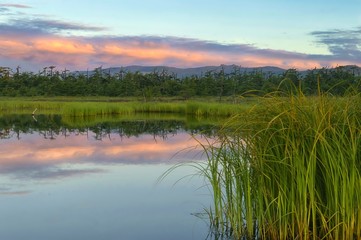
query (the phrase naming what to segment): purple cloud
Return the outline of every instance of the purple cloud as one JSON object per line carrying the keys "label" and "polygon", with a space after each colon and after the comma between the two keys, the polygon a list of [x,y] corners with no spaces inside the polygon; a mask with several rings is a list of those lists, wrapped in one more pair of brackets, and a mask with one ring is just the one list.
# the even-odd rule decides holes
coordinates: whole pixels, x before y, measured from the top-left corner
{"label": "purple cloud", "polygon": [[17,26],[21,26],[25,28],[31,28],[40,29],[44,31],[57,32],[66,30],[87,31],[94,31],[92,32],[103,31],[107,29],[108,28],[102,27],[92,26],[88,26],[83,24],[73,23],[55,20],[51,20],[41,19],[37,18],[39,19],[27,19],[17,20],[15,24]]}
{"label": "purple cloud", "polygon": [[68,22],[55,20],[51,20],[38,18],[32,19],[23,18],[21,19],[15,19],[11,20],[6,23],[0,23],[0,31],[6,32],[10,34],[13,33],[28,34],[35,35],[43,33],[57,33],[65,31],[90,31],[94,32],[103,31],[108,29],[104,27],[90,26],[82,24]]}
{"label": "purple cloud", "polygon": [[72,22],[64,21],[42,17],[35,15],[24,13],[19,14],[18,12],[13,11],[12,7],[13,8],[23,9],[32,7],[27,5],[17,4],[0,4],[0,12],[2,12],[8,16],[7,20],[3,22],[0,22],[0,33],[7,34],[12,34],[16,33],[16,35],[24,34],[29,35],[48,34],[54,34],[66,32],[71,31],[86,31],[97,32],[107,30],[107,28],[105,27],[94,26]]}
{"label": "purple cloud", "polygon": [[0,9],[1,7],[6,8],[21,8],[23,9],[30,8],[32,7],[27,5],[21,4],[0,4]]}
{"label": "purple cloud", "polygon": [[361,58],[361,27],[349,30],[342,29],[338,29],[327,31],[315,31],[310,33],[311,35],[316,37],[318,43],[322,45],[326,45],[334,58],[337,59],[346,59],[350,61],[354,61],[359,62]]}
{"label": "purple cloud", "polygon": [[2,13],[4,15],[14,15],[11,13],[12,8],[22,9],[31,8],[30,6],[19,4],[0,4],[0,13]]}
{"label": "purple cloud", "polygon": [[[0,23],[0,65],[9,66],[13,68],[20,64],[25,69],[29,66],[36,71],[49,64],[62,68],[71,66],[76,70],[96,67],[100,65],[109,66],[144,65],[165,65],[177,67],[195,67],[209,65],[234,64],[251,67],[264,66],[275,66],[283,68],[293,68],[304,69],[325,66],[330,66],[352,64],[361,64],[361,46],[360,27],[353,30],[316,31],[309,34],[316,38],[316,42],[329,48],[331,54],[307,54],[283,50],[263,49],[250,44],[222,44],[217,42],[204,40],[171,36],[112,36],[106,35],[90,37],[67,35],[70,33],[86,31],[91,33],[105,31],[107,27],[102,27],[46,18],[30,15],[26,15],[20,18],[15,14],[5,22]],[[8,4],[1,4],[0,11],[5,11],[10,7],[27,7]],[[38,66],[36,70],[32,68]]]}

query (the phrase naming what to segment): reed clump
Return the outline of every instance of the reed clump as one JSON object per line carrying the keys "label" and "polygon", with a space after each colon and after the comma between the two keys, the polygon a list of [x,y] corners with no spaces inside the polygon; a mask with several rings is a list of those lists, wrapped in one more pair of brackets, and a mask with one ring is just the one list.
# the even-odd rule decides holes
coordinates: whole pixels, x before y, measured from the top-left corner
{"label": "reed clump", "polygon": [[361,239],[361,231],[361,96],[334,97],[325,95],[314,97],[305,97],[300,94],[287,97],[269,97],[261,99],[258,104],[247,112],[234,116],[224,125],[217,142],[204,147],[208,157],[207,164],[199,167],[210,184],[214,200],[213,205],[208,211],[213,233],[218,236],[225,236],[236,239]]}

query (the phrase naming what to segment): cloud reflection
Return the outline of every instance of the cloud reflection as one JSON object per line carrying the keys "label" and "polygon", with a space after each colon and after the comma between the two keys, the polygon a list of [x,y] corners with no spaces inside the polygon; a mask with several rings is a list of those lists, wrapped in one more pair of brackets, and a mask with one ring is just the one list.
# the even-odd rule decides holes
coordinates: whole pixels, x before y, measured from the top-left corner
{"label": "cloud reflection", "polygon": [[166,139],[155,139],[150,135],[142,135],[138,137],[123,138],[111,136],[112,140],[106,139],[102,141],[98,141],[88,138],[84,135],[71,135],[63,138],[59,137],[51,141],[43,138],[36,134],[30,135],[23,135],[20,140],[11,139],[0,141],[0,173],[13,175],[18,178],[45,179],[54,179],[71,177],[90,174],[96,174],[104,172],[101,165],[108,164],[174,164],[180,161],[186,161],[200,159],[200,149],[190,151],[196,147],[197,143],[188,133],[180,133]]}
{"label": "cloud reflection", "polygon": [[5,196],[13,196],[26,195],[31,193],[33,191],[12,191],[4,192],[0,191],[0,195]]}
{"label": "cloud reflection", "polygon": [[63,169],[59,167],[54,167],[56,168],[44,168],[36,171],[24,173],[29,175],[28,176],[24,175],[22,175],[23,178],[42,179],[59,179],[77,176],[92,174],[103,173],[107,171],[100,169],[93,168],[95,169]]}

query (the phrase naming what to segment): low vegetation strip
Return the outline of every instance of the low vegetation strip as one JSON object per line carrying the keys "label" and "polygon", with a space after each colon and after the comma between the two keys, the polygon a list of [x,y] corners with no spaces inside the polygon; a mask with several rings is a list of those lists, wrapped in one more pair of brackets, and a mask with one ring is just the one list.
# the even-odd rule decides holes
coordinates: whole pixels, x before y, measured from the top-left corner
{"label": "low vegetation strip", "polygon": [[75,98],[72,102],[67,102],[55,100],[40,100],[34,101],[27,99],[5,99],[0,101],[0,114],[19,113],[27,113],[32,114],[36,108],[36,114],[60,114],[64,116],[75,116],[79,117],[101,115],[112,115],[142,113],[173,113],[197,116],[198,117],[212,117],[217,116],[228,117],[238,113],[250,107],[251,103],[243,104],[237,104],[210,102],[193,101],[173,102],[147,102],[129,101],[125,102],[87,101],[82,100],[78,101]]}

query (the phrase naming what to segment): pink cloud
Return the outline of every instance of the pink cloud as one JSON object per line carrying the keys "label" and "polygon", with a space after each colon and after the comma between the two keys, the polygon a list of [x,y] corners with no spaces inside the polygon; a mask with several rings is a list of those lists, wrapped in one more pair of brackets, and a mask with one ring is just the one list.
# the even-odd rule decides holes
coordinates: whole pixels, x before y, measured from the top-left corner
{"label": "pink cloud", "polygon": [[94,68],[100,65],[107,66],[150,65],[163,65],[179,67],[192,67],[209,65],[232,64],[241,65],[245,67],[274,66],[285,68],[310,69],[316,67],[346,64],[361,64],[361,59],[358,63],[345,60],[337,60],[320,56],[310,56],[303,54],[263,49],[257,49],[247,45],[223,45],[189,39],[171,38],[164,38],[162,42],[159,37],[108,37],[95,38],[71,37],[56,35],[44,35],[42,36],[29,36],[26,38],[0,36],[0,63],[2,64],[8,60],[23,62],[27,62],[38,65],[40,70],[43,66],[54,65],[60,68],[71,68],[71,70],[82,70],[86,68]]}
{"label": "pink cloud", "polygon": [[[204,40],[167,36],[163,37],[155,36],[107,36],[98,34],[110,29],[103,26],[96,26],[54,19],[48,17],[26,13],[19,14],[12,8],[31,8],[29,5],[5,3],[0,5],[0,10],[14,17],[6,17],[0,23],[0,65],[15,68],[19,65],[25,70],[36,71],[50,65],[73,70],[82,70],[95,68],[101,65],[105,67],[135,65],[164,65],[174,67],[194,67],[210,65],[233,64],[245,67],[274,66],[284,68],[297,68],[301,70],[317,67],[353,64],[361,65],[361,58],[359,28],[346,30],[319,31],[311,32],[310,35],[314,36],[317,43],[325,45],[330,51],[329,55],[315,54],[307,54],[281,50],[263,49],[247,44],[223,44]],[[81,36],[79,32],[89,32],[91,37]],[[99,36],[91,35],[95,33]]]}
{"label": "pink cloud", "polygon": [[72,55],[72,54],[79,55],[90,55],[95,53],[93,46],[91,44],[79,42],[77,41],[58,38],[58,39],[55,38],[51,39],[47,38],[49,39],[37,39],[32,42],[33,51],[51,53],[67,54]]}

